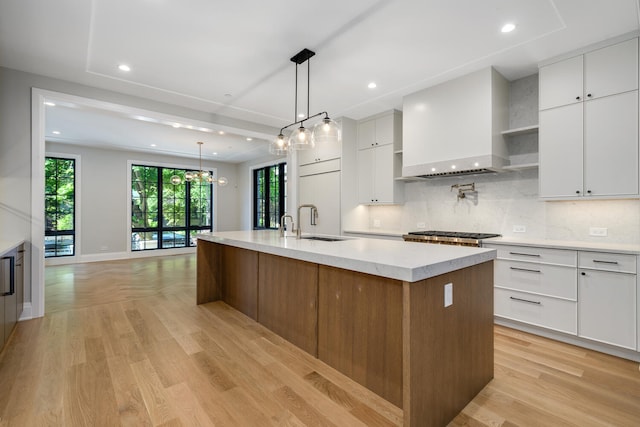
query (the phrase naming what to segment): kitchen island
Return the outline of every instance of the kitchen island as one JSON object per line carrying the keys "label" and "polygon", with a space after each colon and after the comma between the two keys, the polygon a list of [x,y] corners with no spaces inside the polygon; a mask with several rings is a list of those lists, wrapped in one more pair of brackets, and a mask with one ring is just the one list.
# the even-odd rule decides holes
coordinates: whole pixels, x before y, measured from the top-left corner
{"label": "kitchen island", "polygon": [[496,250],[371,239],[343,238],[333,241],[281,237],[277,231],[239,231],[198,235],[197,270],[197,304],[221,300],[403,409],[405,426],[445,426],[493,377],[493,262]]}

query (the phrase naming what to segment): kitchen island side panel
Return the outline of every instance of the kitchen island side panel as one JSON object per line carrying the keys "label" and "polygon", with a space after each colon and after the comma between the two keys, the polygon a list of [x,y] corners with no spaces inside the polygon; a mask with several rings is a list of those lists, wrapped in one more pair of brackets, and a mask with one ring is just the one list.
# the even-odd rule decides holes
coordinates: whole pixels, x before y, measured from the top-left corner
{"label": "kitchen island side panel", "polygon": [[277,334],[317,358],[318,294],[318,264],[311,263],[263,253],[259,253],[258,300],[258,322]]}
{"label": "kitchen island side panel", "polygon": [[318,358],[399,407],[402,405],[402,281],[320,265],[319,276],[318,346]]}
{"label": "kitchen island side panel", "polygon": [[[404,392],[403,396],[404,426],[445,426],[493,379],[494,361],[493,314],[493,260],[414,283],[403,282],[403,303],[404,307],[403,324],[403,361],[405,366],[403,380]],[[453,304],[445,308],[445,286],[448,282],[452,284]]]}
{"label": "kitchen island side panel", "polygon": [[197,304],[204,304],[210,302],[217,301],[222,299],[221,264],[222,253],[224,246],[220,244],[210,242],[203,240],[198,240],[197,251],[196,284],[197,282]]}

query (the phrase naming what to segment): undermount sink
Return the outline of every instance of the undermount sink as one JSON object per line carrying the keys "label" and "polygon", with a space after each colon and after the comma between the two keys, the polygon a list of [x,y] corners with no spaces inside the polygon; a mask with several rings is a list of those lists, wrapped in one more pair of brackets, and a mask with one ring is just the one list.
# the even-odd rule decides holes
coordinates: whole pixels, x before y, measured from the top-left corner
{"label": "undermount sink", "polygon": [[324,241],[329,242],[342,241],[347,239],[333,237],[317,236],[304,236],[300,239],[313,240]]}

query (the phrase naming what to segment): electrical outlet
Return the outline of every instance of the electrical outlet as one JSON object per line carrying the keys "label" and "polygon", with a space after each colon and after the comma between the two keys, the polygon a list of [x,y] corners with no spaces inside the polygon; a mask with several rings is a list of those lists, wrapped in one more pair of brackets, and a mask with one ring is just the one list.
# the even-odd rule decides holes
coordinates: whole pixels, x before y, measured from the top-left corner
{"label": "electrical outlet", "polygon": [[424,229],[426,228],[426,224],[423,222],[418,222],[417,224],[417,228],[420,229]]}
{"label": "electrical outlet", "polygon": [[590,227],[589,232],[590,236],[606,237],[608,234],[608,230],[607,228],[599,227]]}
{"label": "electrical outlet", "polygon": [[453,291],[452,287],[453,285],[452,283],[448,283],[444,285],[444,307],[448,307],[452,305],[453,303]]}
{"label": "electrical outlet", "polygon": [[518,233],[525,233],[526,231],[526,226],[524,225],[514,225],[513,228],[513,232]]}
{"label": "electrical outlet", "polygon": [[373,222],[373,227],[376,228],[380,228],[381,226],[381,221],[378,219],[374,219]]}

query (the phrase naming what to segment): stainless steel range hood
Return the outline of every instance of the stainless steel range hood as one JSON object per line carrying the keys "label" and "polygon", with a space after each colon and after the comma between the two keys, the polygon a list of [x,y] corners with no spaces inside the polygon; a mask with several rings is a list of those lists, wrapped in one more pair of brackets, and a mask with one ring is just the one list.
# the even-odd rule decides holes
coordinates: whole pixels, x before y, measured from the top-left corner
{"label": "stainless steel range hood", "polygon": [[508,128],[508,81],[492,68],[486,68],[407,96],[403,99],[403,178],[416,177],[429,178],[452,175],[463,175],[496,172],[502,171],[503,167],[509,164],[507,148],[502,131]]}

